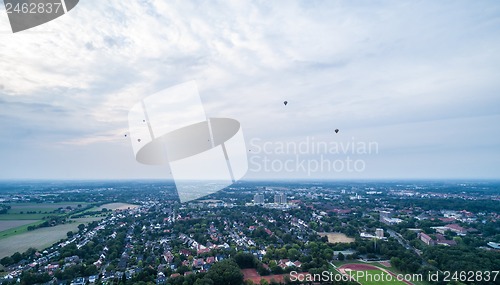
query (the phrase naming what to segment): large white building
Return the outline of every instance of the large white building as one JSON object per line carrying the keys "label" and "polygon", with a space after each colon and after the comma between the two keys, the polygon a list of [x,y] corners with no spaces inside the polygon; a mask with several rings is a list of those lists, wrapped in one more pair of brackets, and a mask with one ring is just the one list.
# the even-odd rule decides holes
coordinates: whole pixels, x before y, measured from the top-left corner
{"label": "large white building", "polygon": [[262,194],[255,194],[254,197],[254,204],[264,204],[265,200],[264,199],[264,195]]}
{"label": "large white building", "polygon": [[380,228],[377,228],[375,234],[376,232],[376,237],[379,238],[379,239],[384,237],[384,230]]}
{"label": "large white building", "polygon": [[276,195],[275,193],[274,199],[274,203],[277,204],[285,204],[287,203],[287,199],[285,194],[283,193],[277,193]]}

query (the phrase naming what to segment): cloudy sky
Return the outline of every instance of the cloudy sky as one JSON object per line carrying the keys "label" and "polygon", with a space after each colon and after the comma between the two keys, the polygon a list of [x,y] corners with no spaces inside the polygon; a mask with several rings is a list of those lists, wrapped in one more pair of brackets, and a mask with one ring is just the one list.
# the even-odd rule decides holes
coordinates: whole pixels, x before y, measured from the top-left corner
{"label": "cloudy sky", "polygon": [[[192,80],[196,81],[207,115],[211,117],[229,117],[240,121],[249,152],[250,168],[245,178],[320,178],[335,179],[406,178],[500,178],[500,1],[198,1],[130,0],[116,1],[84,0],[64,16],[33,29],[12,34],[4,7],[0,8],[0,179],[79,179],[170,178],[169,166],[147,166],[135,161],[129,138],[124,136],[128,131],[127,115],[131,107],[140,100],[162,89]],[[378,147],[367,153],[327,152],[280,150],[282,143],[314,145],[314,141],[344,147],[374,143]],[[336,162],[336,169],[304,169],[300,163],[314,163]],[[358,169],[348,171],[347,160],[358,161]],[[287,161],[292,161],[287,170],[280,166]]]}

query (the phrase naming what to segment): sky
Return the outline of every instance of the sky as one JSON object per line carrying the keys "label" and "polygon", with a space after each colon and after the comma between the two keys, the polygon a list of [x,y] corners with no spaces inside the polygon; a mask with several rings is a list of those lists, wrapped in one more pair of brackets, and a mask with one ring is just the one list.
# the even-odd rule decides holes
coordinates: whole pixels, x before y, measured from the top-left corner
{"label": "sky", "polygon": [[65,15],[43,25],[13,34],[4,7],[0,7],[0,179],[171,179],[169,165],[153,166],[140,164],[135,159],[128,133],[127,113],[139,101],[160,90],[192,80],[196,82],[207,116],[236,119],[240,122],[248,151],[249,168],[245,179],[500,179],[500,1],[165,1],[161,0],[121,1],[84,0]]}

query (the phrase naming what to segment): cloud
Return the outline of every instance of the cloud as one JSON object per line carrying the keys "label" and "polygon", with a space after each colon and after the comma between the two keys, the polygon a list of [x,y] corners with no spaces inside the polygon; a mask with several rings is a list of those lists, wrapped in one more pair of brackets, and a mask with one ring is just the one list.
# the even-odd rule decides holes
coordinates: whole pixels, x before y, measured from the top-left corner
{"label": "cloud", "polygon": [[[387,126],[463,118],[467,120],[497,114],[500,67],[500,58],[497,54],[500,42],[498,14],[500,5],[493,2],[470,3],[466,2],[374,2],[361,4],[354,2],[295,1],[286,3],[239,1],[233,3],[213,2],[117,1],[82,1],[66,15],[29,31],[15,34],[0,33],[0,122],[4,127],[0,134],[9,134],[10,140],[23,141],[27,135],[37,137],[36,144],[62,143],[67,146],[95,148],[96,154],[100,143],[112,145],[120,142],[127,127],[127,111],[139,100],[162,89],[190,80],[196,80],[208,115],[237,118],[241,122],[246,136],[274,139],[295,139],[310,135],[324,135],[336,128],[364,131],[370,129],[381,132],[390,138],[408,134],[385,132]],[[415,140],[415,149],[419,143],[423,144],[444,126],[430,124]],[[8,30],[8,21],[0,16],[0,30]],[[494,139],[497,135],[484,129],[482,135]],[[281,104],[285,100],[290,101],[286,108]],[[470,150],[474,151],[477,147],[471,143]],[[0,143],[7,144],[5,137]]]}

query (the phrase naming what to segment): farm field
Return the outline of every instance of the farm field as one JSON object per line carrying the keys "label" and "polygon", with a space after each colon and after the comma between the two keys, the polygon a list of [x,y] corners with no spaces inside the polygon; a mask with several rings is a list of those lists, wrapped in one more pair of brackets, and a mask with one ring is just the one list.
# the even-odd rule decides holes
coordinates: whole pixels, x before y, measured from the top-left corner
{"label": "farm field", "polygon": [[85,207],[89,203],[79,202],[69,202],[65,203],[21,203],[7,204],[11,207],[6,214],[0,214],[0,220],[39,220],[50,215],[61,215],[61,213],[54,213],[54,211],[60,208],[66,209],[68,207],[75,209],[79,208],[78,205]]}
{"label": "farm field", "polygon": [[91,209],[88,210],[91,211],[101,211],[105,208],[109,210],[125,210],[131,208],[129,209],[134,209],[140,206],[132,204],[124,203],[108,203],[110,204],[105,204],[98,207],[95,207]]}
{"label": "farm field", "polygon": [[329,244],[330,243],[351,243],[355,241],[355,239],[353,238],[347,237],[345,234],[341,233],[331,233],[323,232],[317,234],[322,237],[325,236],[327,236]]}
{"label": "farm field", "polygon": [[38,222],[38,220],[0,220],[0,232],[8,230],[14,228],[26,225],[29,225]]}
{"label": "farm field", "polygon": [[[49,215],[47,214],[1,214],[0,217],[0,221],[5,221],[16,220],[14,221],[21,220],[40,220]],[[51,215],[54,216],[54,214]]]}
{"label": "farm field", "polygon": [[81,218],[79,219],[73,219],[74,223],[59,225],[51,227],[42,228],[2,239],[0,243],[0,258],[11,255],[16,252],[20,252],[21,253],[32,247],[40,250],[50,246],[56,242],[67,237],[67,231],[78,231],[78,224],[85,224],[101,219],[99,218]]}
{"label": "farm field", "polygon": [[50,213],[59,208],[63,208],[70,207],[77,210],[79,204],[81,207],[85,207],[88,203],[80,202],[64,202],[62,203],[22,203],[8,204],[12,207],[8,212],[8,214],[17,214],[29,212],[33,212],[46,214]]}

